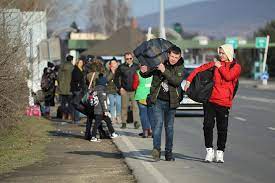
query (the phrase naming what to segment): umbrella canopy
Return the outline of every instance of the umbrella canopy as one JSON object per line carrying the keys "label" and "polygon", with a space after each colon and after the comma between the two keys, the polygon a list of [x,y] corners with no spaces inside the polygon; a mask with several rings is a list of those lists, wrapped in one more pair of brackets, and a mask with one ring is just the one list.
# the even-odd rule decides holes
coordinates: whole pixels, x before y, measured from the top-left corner
{"label": "umbrella canopy", "polygon": [[138,30],[129,26],[122,28],[116,32],[109,38],[96,44],[92,47],[80,54],[82,55],[86,55],[105,56],[115,56],[122,55],[126,52],[131,52],[140,44],[144,41],[146,40],[146,38],[145,34]]}

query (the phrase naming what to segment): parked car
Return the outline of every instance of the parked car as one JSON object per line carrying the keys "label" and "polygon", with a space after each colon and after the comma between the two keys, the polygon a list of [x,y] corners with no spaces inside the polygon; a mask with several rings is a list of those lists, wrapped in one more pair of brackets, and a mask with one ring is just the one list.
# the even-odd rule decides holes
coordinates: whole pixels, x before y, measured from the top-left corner
{"label": "parked car", "polygon": [[[182,101],[180,102],[180,106],[176,109],[179,110],[202,110],[203,108],[202,103],[200,103],[196,102],[191,99],[190,99],[184,92]],[[186,79],[192,71],[196,68],[200,66],[199,64],[192,64],[188,65],[185,65],[184,74],[184,79],[181,84],[181,86],[183,89],[186,83]]]}

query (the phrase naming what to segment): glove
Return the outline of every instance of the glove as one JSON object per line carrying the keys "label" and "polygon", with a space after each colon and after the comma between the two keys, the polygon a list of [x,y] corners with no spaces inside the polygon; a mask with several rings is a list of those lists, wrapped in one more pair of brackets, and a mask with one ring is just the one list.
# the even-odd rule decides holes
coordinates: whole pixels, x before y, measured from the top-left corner
{"label": "glove", "polygon": [[111,116],[110,112],[104,112],[104,116],[106,116],[110,118],[111,118]]}

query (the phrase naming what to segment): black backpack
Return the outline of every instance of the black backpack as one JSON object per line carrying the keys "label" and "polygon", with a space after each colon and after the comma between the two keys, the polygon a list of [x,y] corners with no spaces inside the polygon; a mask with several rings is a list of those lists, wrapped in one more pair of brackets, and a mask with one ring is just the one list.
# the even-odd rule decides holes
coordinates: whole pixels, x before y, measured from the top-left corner
{"label": "black backpack", "polygon": [[47,73],[45,73],[42,75],[41,84],[41,89],[44,91],[48,91],[50,87],[50,79]]}
{"label": "black backpack", "polygon": [[[207,103],[212,93],[213,88],[214,84],[213,78],[214,74],[215,67],[210,68],[210,69],[197,73],[190,84],[190,85],[186,92],[189,98],[195,101],[201,103]],[[237,80],[233,93],[233,99],[236,94],[238,89],[239,81],[240,80]],[[235,61],[234,63],[230,65],[230,69],[233,68],[236,63]]]}
{"label": "black backpack", "polygon": [[140,64],[148,66],[152,68],[156,67],[157,66],[161,63],[164,63],[165,60],[168,60],[168,51],[174,44],[164,39],[160,38],[156,38],[148,41],[145,41],[138,46],[133,52],[137,59],[139,60]]}

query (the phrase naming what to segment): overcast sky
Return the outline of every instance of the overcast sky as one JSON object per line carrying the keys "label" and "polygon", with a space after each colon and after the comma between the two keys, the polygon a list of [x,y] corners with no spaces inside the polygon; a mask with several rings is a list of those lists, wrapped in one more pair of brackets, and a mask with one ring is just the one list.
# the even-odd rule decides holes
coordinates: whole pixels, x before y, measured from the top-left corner
{"label": "overcast sky", "polygon": [[[159,0],[129,0],[129,1],[131,4],[132,11],[132,15],[136,16],[137,17],[142,16],[148,14],[154,13],[159,11]],[[201,0],[164,0],[165,5],[165,9],[168,9],[174,7],[180,6],[194,2],[203,1]]]}

